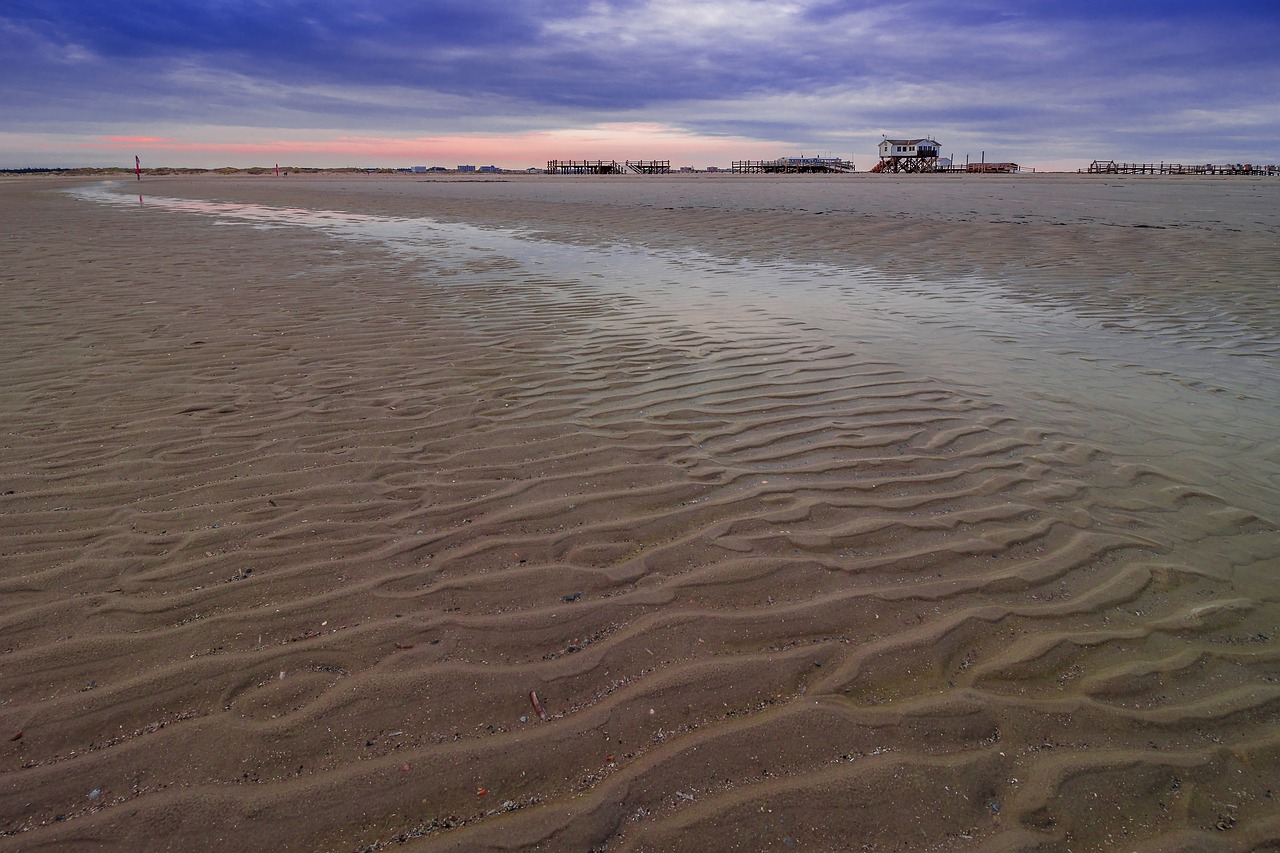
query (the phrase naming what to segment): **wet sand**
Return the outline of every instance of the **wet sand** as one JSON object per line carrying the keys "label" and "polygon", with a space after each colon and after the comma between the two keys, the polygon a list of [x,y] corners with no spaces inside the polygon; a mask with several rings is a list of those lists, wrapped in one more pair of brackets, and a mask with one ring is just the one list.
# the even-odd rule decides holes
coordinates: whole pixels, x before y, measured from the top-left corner
{"label": "wet sand", "polygon": [[732,177],[436,179],[371,177],[151,179],[105,187],[31,178],[0,183],[0,394],[0,849],[483,850],[1252,850],[1280,844],[1280,220],[1280,182],[1261,178],[855,177],[837,179]]}

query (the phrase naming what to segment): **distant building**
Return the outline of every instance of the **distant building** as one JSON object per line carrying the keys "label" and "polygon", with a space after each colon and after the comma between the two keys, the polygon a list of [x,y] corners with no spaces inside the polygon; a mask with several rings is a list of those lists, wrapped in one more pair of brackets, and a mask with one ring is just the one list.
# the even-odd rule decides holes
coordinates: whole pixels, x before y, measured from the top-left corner
{"label": "distant building", "polygon": [[501,169],[493,165],[487,165],[479,167],[479,171],[485,173],[497,173],[502,171]]}
{"label": "distant building", "polygon": [[456,167],[458,172],[476,172],[476,166],[472,165],[460,165]]}
{"label": "distant building", "polygon": [[424,165],[420,166],[414,166],[410,168],[413,173],[424,173],[428,171],[428,167]]}
{"label": "distant building", "polygon": [[886,139],[879,144],[879,154],[880,158],[901,157],[926,157],[935,158],[939,156],[940,145],[937,141],[925,138],[915,139]]}

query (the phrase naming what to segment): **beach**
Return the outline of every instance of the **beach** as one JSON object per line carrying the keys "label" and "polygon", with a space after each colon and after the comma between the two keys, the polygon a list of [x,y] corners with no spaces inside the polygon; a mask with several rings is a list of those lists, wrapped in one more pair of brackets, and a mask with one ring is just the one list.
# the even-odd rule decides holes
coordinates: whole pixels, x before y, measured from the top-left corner
{"label": "beach", "polygon": [[174,850],[1254,850],[1280,845],[1280,186],[1276,179],[1073,175],[474,177],[299,175],[0,180],[0,394],[0,849]]}

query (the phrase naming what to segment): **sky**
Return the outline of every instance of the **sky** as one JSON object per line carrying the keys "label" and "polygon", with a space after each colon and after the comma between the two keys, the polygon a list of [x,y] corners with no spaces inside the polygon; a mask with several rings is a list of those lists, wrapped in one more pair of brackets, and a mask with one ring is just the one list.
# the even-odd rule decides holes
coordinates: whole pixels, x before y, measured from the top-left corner
{"label": "sky", "polygon": [[958,160],[1012,161],[1042,170],[1077,170],[1096,160],[1280,164],[1280,1],[979,0],[975,2],[847,0],[63,0],[0,0],[0,168],[131,165],[192,167],[486,165],[523,169],[554,159],[666,159],[696,168],[784,156],[835,156],[870,169],[881,138],[931,137]]}

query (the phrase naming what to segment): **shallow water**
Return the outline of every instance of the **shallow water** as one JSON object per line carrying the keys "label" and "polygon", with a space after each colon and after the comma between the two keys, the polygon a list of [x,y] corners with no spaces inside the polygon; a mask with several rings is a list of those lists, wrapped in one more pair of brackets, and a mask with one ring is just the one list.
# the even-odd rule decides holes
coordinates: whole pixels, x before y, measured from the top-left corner
{"label": "shallow water", "polygon": [[[382,244],[400,256],[447,275],[431,279],[434,286],[447,286],[452,274],[491,266],[554,299],[563,298],[566,282],[588,283],[594,291],[645,304],[647,312],[663,312],[692,334],[732,337],[735,322],[752,329],[766,316],[772,324],[802,324],[815,341],[865,352],[1026,411],[1030,416],[1089,439],[1126,460],[1158,463],[1168,475],[1211,488],[1228,500],[1273,517],[1280,514],[1280,464],[1273,446],[1280,431],[1280,335],[1220,320],[1214,342],[1186,330],[1198,317],[1180,325],[1135,313],[1111,317],[1005,295],[1017,282],[993,282],[976,276],[931,282],[886,276],[873,269],[718,258],[690,252],[662,252],[617,245],[593,250],[532,238],[525,233],[416,218],[396,218],[339,211],[280,208],[262,205],[139,196],[139,204],[265,228],[313,228],[343,240]],[[118,183],[73,190],[78,197],[106,203],[134,205]]]}

